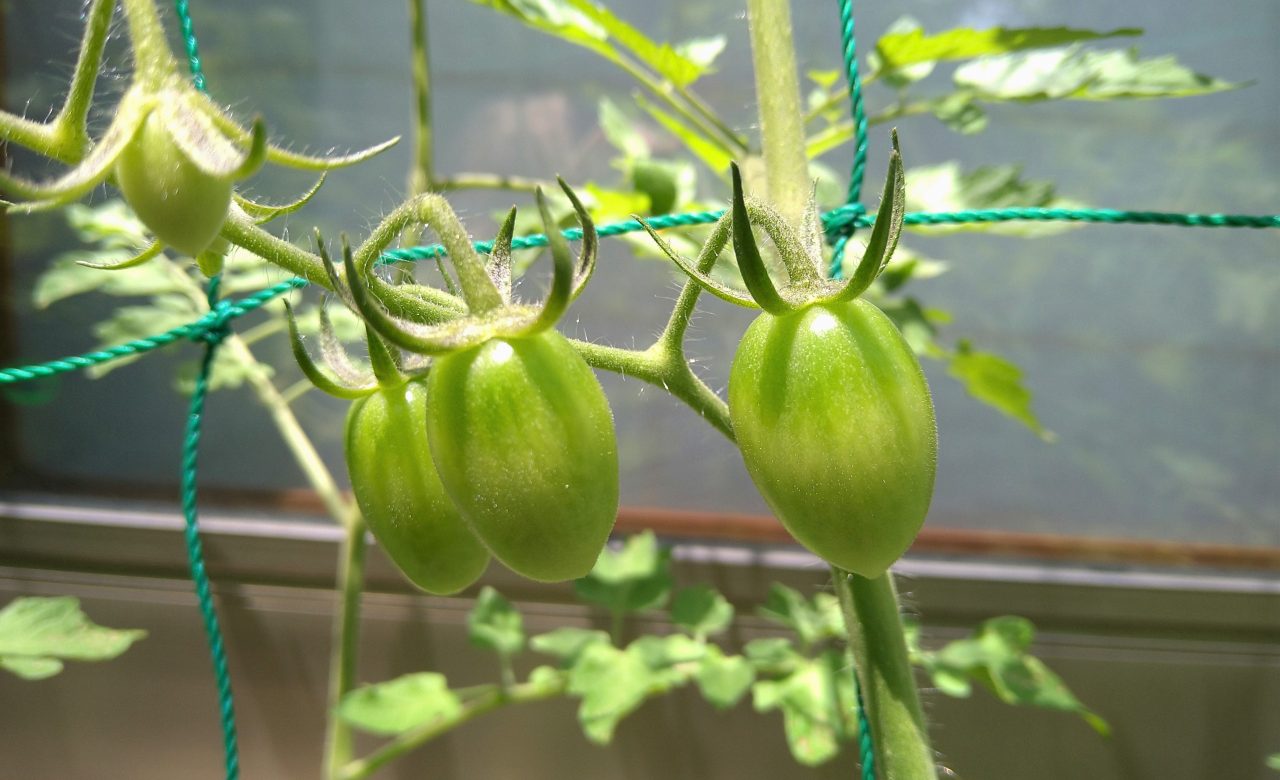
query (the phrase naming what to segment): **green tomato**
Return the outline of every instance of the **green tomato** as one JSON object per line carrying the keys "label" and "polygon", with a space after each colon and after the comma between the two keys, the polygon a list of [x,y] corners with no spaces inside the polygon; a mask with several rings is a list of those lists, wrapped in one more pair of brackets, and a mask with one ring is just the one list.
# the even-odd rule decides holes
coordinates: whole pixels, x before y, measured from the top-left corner
{"label": "green tomato", "polygon": [[347,464],[355,497],[373,535],[401,571],[420,588],[435,594],[456,593],[476,581],[488,566],[489,553],[469,529],[446,494],[432,461],[425,432],[427,389],[421,381],[381,389],[353,403],[348,414],[345,439]]}
{"label": "green tomato", "polygon": [[812,305],[779,317],[765,313],[751,324],[738,347],[729,382],[729,407],[736,438],[750,476],[773,511],[798,542],[836,566],[871,579],[879,576],[905,552],[923,524],[931,499],[935,474],[937,441],[934,411],[924,375],[911,349],[889,318],[869,302],[859,301]]}
{"label": "green tomato", "polygon": [[161,242],[193,257],[197,256],[211,244],[223,224],[231,202],[232,182],[209,175],[197,167],[175,143],[160,117],[154,111],[145,121],[132,141],[125,147],[115,166],[116,180],[129,206]]}
{"label": "green tomato", "polygon": [[493,554],[513,571],[536,581],[561,581],[584,576],[591,570],[611,530],[617,513],[619,481],[616,437],[608,401],[592,371],[564,337],[551,330],[530,337],[493,339],[478,346],[437,358],[428,378],[427,428],[431,451],[446,491]]}

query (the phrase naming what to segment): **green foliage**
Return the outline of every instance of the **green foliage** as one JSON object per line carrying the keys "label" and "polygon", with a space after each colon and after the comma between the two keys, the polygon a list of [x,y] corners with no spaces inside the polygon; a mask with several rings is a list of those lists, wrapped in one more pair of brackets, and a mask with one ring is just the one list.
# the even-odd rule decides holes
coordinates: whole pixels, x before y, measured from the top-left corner
{"label": "green foliage", "polygon": [[146,635],[146,631],[134,629],[111,629],[94,624],[80,609],[79,600],[73,597],[21,597],[12,601],[0,611],[0,667],[24,679],[34,680],[50,677],[62,671],[64,660],[87,661],[104,661],[117,657]]}
{"label": "green foliage", "polygon": [[[970,695],[973,681],[983,685],[1002,701],[1011,705],[1028,706],[1076,713],[1101,735],[1106,736],[1111,732],[1106,721],[1083,705],[1056,674],[1041,661],[1028,653],[1036,631],[1030,622],[1022,617],[1005,616],[985,620],[970,637],[954,641],[936,651],[913,650],[913,660],[929,673],[939,691],[950,696],[964,698]],[[919,634],[914,630],[909,638],[914,640]]]}
{"label": "green foliage", "polygon": [[717,590],[705,585],[698,585],[680,590],[673,599],[670,609],[672,621],[687,632],[699,638],[723,632],[732,622],[734,611],[732,606]]}
{"label": "green foliage", "polygon": [[1229,82],[1192,71],[1170,55],[1141,60],[1136,49],[1097,51],[1074,46],[1063,49],[1004,55],[980,59],[962,66],[953,74],[956,87],[970,90],[981,99],[989,101],[1111,100],[1121,99],[1187,97],[1241,88],[1244,84]]}
{"label": "green foliage", "polygon": [[759,611],[761,615],[788,628],[795,633],[803,646],[808,647],[825,640],[844,636],[843,619],[837,598],[829,593],[818,593],[810,600],[794,589],[776,582],[771,587],[764,604]]}
{"label": "green foliage", "polygon": [[522,615],[495,589],[486,585],[478,596],[475,606],[468,615],[468,633],[472,643],[495,652],[502,656],[512,656],[521,651],[525,643]]}
{"label": "green foliage", "polygon": [[[924,211],[951,211],[1006,208],[1010,207],[1077,208],[1085,205],[1078,201],[1059,197],[1052,182],[1022,179],[1019,165],[983,166],[967,171],[954,161],[938,165],[913,167],[906,171],[908,209]],[[909,229],[933,235],[960,232],[983,232],[1022,237],[1039,237],[1061,233],[1079,227],[1073,223],[1059,222],[1014,222],[915,226]]]}
{"label": "green foliage", "polygon": [[785,735],[793,757],[804,766],[815,766],[834,758],[839,752],[841,742],[849,741],[856,732],[856,695],[853,688],[852,671],[844,662],[844,655],[832,649],[815,658],[807,658],[782,679],[757,681],[753,687],[753,706],[757,712],[781,710],[783,717]]}
{"label": "green foliage", "polygon": [[444,675],[430,672],[421,672],[402,676],[386,682],[364,686],[347,694],[338,707],[338,716],[349,725],[371,733],[387,736],[394,736],[435,721],[444,721],[457,717],[462,709],[462,701],[449,689]]}
{"label": "green foliage", "polygon": [[1025,425],[1043,438],[1052,439],[1053,435],[1042,426],[1031,407],[1032,395],[1023,383],[1022,371],[1014,364],[994,354],[973,350],[968,341],[961,340],[949,358],[948,373],[961,382],[970,395]]}
{"label": "green foliage", "polygon": [[899,22],[877,41],[874,50],[875,60],[871,61],[872,73],[900,70],[907,66],[949,60],[962,60],[1034,49],[1040,49],[1105,38],[1137,36],[1142,34],[1142,29],[1126,28],[1103,32],[1062,27],[1046,28],[1011,28],[997,27],[981,30],[966,28],[955,28],[929,36],[917,25],[902,30]]}
{"label": "green foliage", "polygon": [[568,666],[573,664],[587,648],[594,644],[610,644],[609,634],[603,631],[573,627],[562,627],[549,632],[531,637],[529,644],[530,648],[537,652],[555,657],[564,665]]}
{"label": "green foliage", "polygon": [[670,551],[659,547],[652,531],[631,536],[619,551],[605,548],[590,575],[574,582],[575,592],[583,601],[603,607],[614,613],[624,614],[658,607],[666,601],[673,584],[669,568]]}
{"label": "green foliage", "polygon": [[699,132],[670,112],[666,111],[647,99],[637,96],[636,101],[639,106],[664,128],[684,144],[690,153],[717,175],[725,175],[733,156],[717,144],[710,142]]}
{"label": "green foliage", "polygon": [[727,709],[736,705],[751,687],[755,680],[755,670],[750,661],[741,656],[726,655],[716,645],[708,645],[695,674],[694,678],[699,690],[707,701],[719,709]]}
{"label": "green foliage", "polygon": [[1266,766],[1273,770],[1280,771],[1280,753],[1276,753],[1268,757],[1266,761]]}

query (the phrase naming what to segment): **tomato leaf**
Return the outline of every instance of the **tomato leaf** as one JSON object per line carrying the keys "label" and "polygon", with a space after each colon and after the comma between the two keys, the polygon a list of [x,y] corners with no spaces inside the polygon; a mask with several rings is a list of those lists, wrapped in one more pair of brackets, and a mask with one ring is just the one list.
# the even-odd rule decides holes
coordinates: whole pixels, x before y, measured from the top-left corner
{"label": "tomato leaf", "polygon": [[590,644],[574,664],[569,673],[568,692],[582,698],[578,713],[579,721],[587,738],[601,745],[610,742],[619,721],[636,710],[649,695],[666,689],[669,677],[654,672],[638,652],[629,649],[625,651],[604,643]]}
{"label": "tomato leaf", "polygon": [[672,114],[660,108],[640,95],[636,95],[636,104],[685,145],[689,152],[702,162],[713,172],[718,175],[723,175],[732,160],[731,154],[720,144],[709,139],[699,131],[689,126]]}
{"label": "tomato leaf", "polygon": [[566,0],[567,4],[598,26],[614,41],[627,50],[637,59],[667,80],[680,87],[687,86],[709,71],[711,64],[724,47],[724,38],[713,38],[691,41],[678,48],[666,43],[657,43],[601,5],[589,0]]}
{"label": "tomato leaf", "polygon": [[1053,434],[1042,426],[1032,409],[1032,394],[1023,383],[1022,371],[1018,366],[994,354],[973,350],[967,341],[961,340],[949,361],[948,373],[962,383],[969,394],[1030,428],[1044,439],[1053,439]]}
{"label": "tomato leaf", "polygon": [[834,758],[839,753],[839,743],[852,735],[851,718],[856,712],[845,704],[853,701],[852,674],[833,675],[833,664],[829,653],[818,659],[807,659],[790,674],[779,680],[758,680],[752,687],[754,708],[758,712],[780,710],[783,715],[785,736],[792,754],[797,762],[807,766],[816,766]]}
{"label": "tomato leaf", "polygon": [[650,669],[660,670],[683,663],[702,660],[706,653],[706,645],[683,634],[672,634],[665,636],[655,636],[651,635],[639,637],[628,646],[627,650],[641,658]]}
{"label": "tomato leaf", "polygon": [[938,690],[946,695],[963,698],[970,695],[972,681],[980,683],[1005,703],[1071,712],[1078,715],[1100,734],[1109,735],[1109,724],[1079,701],[1060,678],[1039,659],[1028,653],[1036,632],[1029,620],[1015,616],[1002,616],[985,621],[969,637],[954,641],[933,652],[920,651],[918,661],[930,674]]}
{"label": "tomato leaf", "polygon": [[716,590],[706,585],[698,585],[680,590],[673,600],[670,608],[672,620],[689,634],[702,637],[719,633],[727,629],[732,620],[734,612],[733,606]]}
{"label": "tomato leaf", "polygon": [[485,586],[478,597],[475,605],[468,615],[468,632],[470,640],[473,644],[489,649],[503,656],[511,656],[521,651],[525,641],[522,615],[494,588]]}
{"label": "tomato leaf", "polygon": [[721,650],[714,645],[709,645],[693,678],[704,698],[718,709],[726,709],[736,705],[751,687],[755,679],[755,671],[750,662],[740,656],[725,656]]}
{"label": "tomato leaf", "polygon": [[135,629],[111,629],[94,624],[80,609],[79,600],[73,597],[19,597],[0,610],[0,667],[26,679],[42,679],[55,675],[63,669],[62,660],[91,661],[110,660],[120,655],[134,643],[146,636],[146,631]]}
{"label": "tomato leaf", "polygon": [[1136,49],[1095,51],[1074,46],[1061,49],[995,56],[967,63],[956,70],[953,78],[956,85],[973,91],[979,98],[988,101],[1103,100],[1184,97],[1238,89],[1247,84],[1229,82],[1190,70],[1170,55],[1141,60]]}
{"label": "tomato leaf", "polygon": [[670,572],[670,552],[658,546],[656,538],[650,531],[629,538],[620,551],[604,549],[595,567],[587,576],[574,582],[575,591],[582,600],[605,607],[613,612],[626,613],[659,607],[665,602],[673,583]]}
{"label": "tomato leaf", "polygon": [[1271,769],[1280,771],[1280,753],[1276,753],[1268,757],[1266,761],[1266,766]]}
{"label": "tomato leaf", "polygon": [[915,25],[906,29],[893,28],[877,42],[874,52],[880,69],[896,70],[908,65],[946,60],[958,60],[1035,49],[1039,49],[1092,40],[1142,35],[1142,30],[1137,28],[1124,28],[1103,32],[1062,27],[1044,28],[1012,28],[996,27],[983,30],[968,28],[956,28],[929,35]]}
{"label": "tomato leaf", "polygon": [[809,646],[826,639],[840,638],[844,636],[843,618],[836,598],[830,593],[817,593],[811,602],[795,589],[775,582],[771,587],[764,604],[758,609],[761,616],[788,627],[794,632],[803,646]]}
{"label": "tomato leaf", "polygon": [[590,645],[599,643],[610,644],[610,637],[605,631],[572,627],[561,627],[550,632],[532,637],[529,642],[531,649],[537,652],[555,657],[565,664],[572,665],[577,659]]}
{"label": "tomato leaf", "polygon": [[[1019,165],[982,166],[968,171],[963,170],[955,161],[933,166],[914,167],[906,171],[908,210],[945,212],[975,209],[994,209],[1012,207],[1076,208],[1085,204],[1058,196],[1052,182],[1023,179]],[[1044,222],[1013,221],[971,223],[951,225],[909,226],[914,230],[932,235],[968,231],[978,231],[1023,237],[1036,237],[1061,233],[1079,226],[1065,222]]]}
{"label": "tomato leaf", "polygon": [[447,720],[457,717],[461,712],[462,706],[457,696],[448,689],[446,677],[430,671],[405,675],[386,682],[364,686],[345,695],[338,707],[338,716],[345,722],[364,731],[387,736],[394,736],[431,722]]}

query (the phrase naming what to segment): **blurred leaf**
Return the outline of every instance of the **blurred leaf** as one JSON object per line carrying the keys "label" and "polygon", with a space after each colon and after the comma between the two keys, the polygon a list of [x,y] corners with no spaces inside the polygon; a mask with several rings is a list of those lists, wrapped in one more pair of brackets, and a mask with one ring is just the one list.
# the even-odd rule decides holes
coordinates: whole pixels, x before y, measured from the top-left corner
{"label": "blurred leaf", "polygon": [[680,590],[674,598],[670,609],[673,622],[692,635],[701,637],[722,632],[730,625],[734,612],[733,606],[716,590],[707,585],[698,585]]}
{"label": "blurred leaf", "polygon": [[[899,42],[922,39],[923,31],[918,20],[910,16],[902,16],[891,23],[875,48],[867,55],[868,77],[878,77],[893,89],[903,89],[931,74],[939,57],[927,57],[914,63],[904,60],[898,55],[910,53],[910,44],[903,45]],[[885,51],[897,59],[890,60],[881,52],[881,46],[885,46]]]}
{"label": "blurred leaf", "polygon": [[751,687],[755,679],[755,672],[751,664],[742,656],[725,656],[719,648],[713,645],[709,645],[694,677],[696,683],[704,698],[714,706],[720,709],[726,709],[734,706]]}
{"label": "blurred leaf", "polygon": [[95,624],[81,611],[79,600],[73,597],[19,597],[0,610],[0,666],[25,679],[42,679],[58,673],[62,668],[62,660],[93,661],[110,660],[120,655],[134,643],[147,635],[145,631],[106,628]]}
{"label": "blurred leaf", "polygon": [[630,179],[638,198],[642,199],[641,207],[632,209],[626,216],[636,213],[657,215],[669,213],[674,210],[682,199],[682,178],[693,172],[688,163],[676,163],[650,159],[633,161],[630,167]]}
{"label": "blurred leaf", "polygon": [[1228,82],[1189,70],[1170,55],[1141,60],[1136,49],[1097,51],[1074,47],[1055,50],[995,56],[967,63],[955,71],[954,84],[971,90],[981,99],[991,101],[1097,100],[1181,97],[1199,95],[1241,88],[1246,84]]}
{"label": "blurred leaf", "polygon": [[320,322],[319,313],[321,306],[327,306],[327,314],[336,336],[342,342],[364,342],[365,336],[364,324],[359,316],[343,305],[331,305],[327,300],[325,303],[303,307],[294,307],[295,319],[300,333],[307,335],[317,335],[320,331]]}
{"label": "blurred leaf", "polygon": [[624,652],[606,643],[590,644],[574,664],[569,673],[568,692],[582,698],[578,713],[579,721],[586,736],[597,744],[607,744],[611,739],[619,721],[637,709],[649,694],[665,691],[676,681],[670,673],[655,672],[645,661],[641,653],[630,648]]}
{"label": "blurred leaf", "polygon": [[722,34],[687,40],[674,46],[677,53],[681,56],[697,65],[702,70],[700,75],[713,72],[713,65],[715,61],[724,50],[727,44],[727,39]]}
{"label": "blurred leaf", "polygon": [[[851,735],[850,724],[851,708],[846,710],[845,697],[839,694],[840,682],[832,674],[831,656],[825,654],[821,659],[806,659],[794,672],[780,680],[758,680],[752,687],[754,708],[758,712],[782,710],[786,737],[793,756],[797,762],[807,766],[816,766],[833,758],[839,753],[839,742]],[[851,687],[851,675],[841,675],[848,678]]]}
{"label": "blurred leaf", "polygon": [[637,105],[685,145],[688,150],[714,173],[723,176],[727,171],[732,158],[729,152],[716,143],[708,139],[700,132],[688,126],[680,119],[660,108],[638,94],[636,98]]}
{"label": "blurred leaf", "polygon": [[917,355],[931,357],[937,357],[944,352],[935,343],[936,329],[927,312],[923,309],[915,298],[905,297],[885,301],[880,307],[885,314],[889,316]]}
{"label": "blurred leaf", "polygon": [[[1018,207],[1071,208],[1080,207],[1081,203],[1058,197],[1054,186],[1051,182],[1022,179],[1020,165],[982,166],[966,172],[961,170],[959,163],[953,161],[933,166],[914,167],[906,171],[908,210],[943,212]],[[1065,232],[1079,226],[1066,222],[1009,221],[947,225],[909,226],[913,230],[931,235],[966,231],[978,231],[1025,237],[1037,237]]]}
{"label": "blurred leaf", "polygon": [[362,687],[345,695],[338,707],[338,716],[348,724],[365,731],[386,736],[394,736],[431,722],[456,718],[461,712],[461,703],[455,694],[448,689],[446,677],[430,671],[405,675],[389,681]]}
{"label": "blurred leaf", "polygon": [[[947,262],[927,257],[899,243],[892,258],[877,280],[885,292],[894,292],[912,280],[923,280],[937,277],[949,270]],[[850,265],[850,257],[845,257],[846,279],[856,265],[856,259]]]}
{"label": "blurred leaf", "polygon": [[751,640],[743,647],[743,655],[753,667],[762,673],[777,674],[785,674],[805,658],[797,652],[790,639],[783,637],[768,637]]}
{"label": "blurred leaf", "polygon": [[[275,374],[275,368],[269,364],[264,363],[248,366],[239,361],[226,350],[221,350],[215,355],[208,386],[209,391],[239,388],[254,372],[270,378]],[[190,396],[194,391],[196,378],[200,368],[200,360],[192,360],[180,364],[175,373],[174,387],[181,394]],[[96,378],[119,366],[121,360],[89,369],[90,375]]]}
{"label": "blurred leaf", "polygon": [[593,644],[599,643],[610,644],[609,634],[599,630],[570,627],[563,627],[532,637],[529,645],[534,651],[555,657],[563,663],[572,664],[586,648]]}
{"label": "blurred leaf", "polygon": [[950,360],[948,373],[962,383],[969,394],[1027,426],[1043,438],[1052,438],[1052,434],[1043,428],[1032,410],[1032,393],[1023,385],[1021,369],[1012,363],[994,354],[974,351],[966,340],[961,340]]}
{"label": "blurred leaf", "polygon": [[759,613],[763,616],[788,627],[794,632],[802,645],[807,647],[825,639],[840,638],[844,636],[843,620],[838,602],[831,593],[817,593],[811,603],[795,589],[774,582]]}
{"label": "blurred leaf", "polygon": [[651,531],[629,537],[620,551],[615,551],[607,547],[603,550],[593,570],[585,577],[575,581],[574,588],[580,599],[606,608],[613,612],[625,613],[657,608],[665,602],[673,583],[670,572],[670,552],[659,547]]}
{"label": "blurred leaf", "polygon": [[706,653],[706,645],[683,634],[673,634],[664,636],[647,635],[639,637],[627,647],[628,652],[632,652],[642,659],[649,668],[658,670],[684,663],[701,660]]}
{"label": "blurred leaf", "polygon": [[1266,766],[1271,769],[1280,771],[1280,753],[1276,753],[1268,757],[1266,761]]}
{"label": "blurred leaf", "polygon": [[648,142],[634,121],[607,96],[598,101],[598,122],[607,140],[628,160],[649,158],[652,153]]}
{"label": "blurred leaf", "polygon": [[511,656],[523,649],[525,639],[522,615],[497,590],[489,586],[485,586],[480,593],[474,606],[468,615],[468,631],[470,640],[473,644],[487,648],[503,656]]}
{"label": "blurred leaf", "polygon": [[163,260],[157,260],[132,269],[113,271],[91,268],[80,265],[76,261],[99,263],[123,260],[134,253],[127,250],[112,249],[99,251],[77,251],[60,254],[36,280],[32,295],[33,304],[39,309],[44,309],[56,302],[82,294],[95,291],[123,297],[156,295],[176,292],[180,288]]}
{"label": "blurred leaf", "polygon": [[150,242],[147,230],[133,212],[121,199],[111,199],[97,206],[74,204],[68,206],[65,213],[69,224],[84,242],[100,244],[103,248],[128,250],[120,255],[121,260],[145,248]]}
{"label": "blurred leaf", "polygon": [[568,4],[602,29],[615,41],[630,52],[637,59],[667,80],[681,87],[688,86],[708,71],[712,63],[724,46],[723,38],[712,38],[689,41],[682,51],[666,43],[659,44],[616,16],[605,7],[590,0],[565,0]]}
{"label": "blurred leaf", "polygon": [[887,69],[899,69],[910,64],[950,60],[968,59],[981,56],[1060,46],[1085,41],[1118,37],[1129,37],[1141,35],[1143,30],[1136,28],[1125,28],[1102,32],[1061,27],[1049,28],[1006,28],[998,27],[982,30],[967,28],[956,28],[928,36],[917,24],[906,29],[890,28],[890,32],[879,39],[874,50],[878,60]]}
{"label": "blurred leaf", "polygon": [[832,69],[830,70],[810,70],[806,72],[806,78],[815,83],[819,87],[823,89],[831,89],[843,78],[843,74],[840,70]]}
{"label": "blurred leaf", "polygon": [[1042,661],[1028,654],[1034,635],[1034,626],[1023,617],[1003,616],[984,621],[970,637],[952,642],[935,652],[921,652],[921,663],[932,676],[937,688],[946,695],[966,698],[970,693],[970,680],[978,681],[1008,704],[1074,712],[1105,737],[1110,731],[1105,721],[1082,704],[1058,677]]}
{"label": "blurred leaf", "polygon": [[[150,303],[120,307],[114,310],[108,319],[94,325],[93,332],[101,346],[112,346],[147,337],[188,323],[201,316],[187,296],[177,294],[167,294],[153,297]],[[93,366],[86,370],[86,374],[92,378],[98,378],[137,359],[139,354],[120,358]]]}
{"label": "blurred leaf", "polygon": [[632,214],[650,212],[650,197],[642,192],[630,192],[603,188],[591,182],[589,182],[581,188],[585,204],[595,220],[602,221],[616,221],[630,218]]}
{"label": "blurred leaf", "polygon": [[961,134],[975,134],[985,129],[988,123],[988,116],[971,92],[960,90],[932,103],[932,110],[935,117],[950,129]]}
{"label": "blurred leaf", "polygon": [[471,0],[476,4],[488,7],[517,19],[529,26],[566,41],[589,49],[611,61],[618,62],[619,55],[608,42],[608,33],[604,28],[564,0]]}

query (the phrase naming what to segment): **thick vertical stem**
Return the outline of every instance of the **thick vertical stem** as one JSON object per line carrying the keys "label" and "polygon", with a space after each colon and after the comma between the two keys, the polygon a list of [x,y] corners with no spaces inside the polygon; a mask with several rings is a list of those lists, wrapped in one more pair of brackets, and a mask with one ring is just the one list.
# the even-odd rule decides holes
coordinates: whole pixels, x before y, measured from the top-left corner
{"label": "thick vertical stem", "polygon": [[887,572],[876,579],[868,579],[832,567],[833,583],[843,609],[873,745],[877,774],[879,780],[933,780],[936,776],[934,761],[903,632],[898,601],[891,574]]}
{"label": "thick vertical stem", "polygon": [[805,214],[811,194],[804,140],[804,130],[788,0],[748,0],[748,14],[769,201],[802,235],[805,228]]}
{"label": "thick vertical stem", "polygon": [[123,0],[123,6],[128,23],[130,38],[134,53],[136,77],[153,89],[159,89],[166,80],[177,72],[177,62],[169,47],[153,0]]}
{"label": "thick vertical stem", "polygon": [[360,611],[366,543],[365,538],[365,523],[358,511],[352,511],[351,522],[347,524],[340,552],[337,586],[340,600],[334,622],[330,654],[330,670],[326,712],[325,777],[332,780],[341,776],[343,767],[354,757],[351,728],[337,716],[337,709],[343,697],[352,689],[356,674]]}
{"label": "thick vertical stem", "polygon": [[409,0],[409,8],[412,48],[411,53],[412,71],[415,101],[415,133],[414,160],[409,179],[410,196],[414,196],[431,191],[434,183],[432,110],[429,59],[428,26],[426,0]]}

